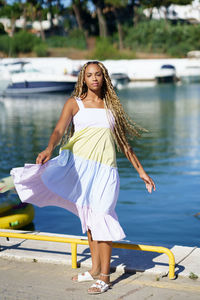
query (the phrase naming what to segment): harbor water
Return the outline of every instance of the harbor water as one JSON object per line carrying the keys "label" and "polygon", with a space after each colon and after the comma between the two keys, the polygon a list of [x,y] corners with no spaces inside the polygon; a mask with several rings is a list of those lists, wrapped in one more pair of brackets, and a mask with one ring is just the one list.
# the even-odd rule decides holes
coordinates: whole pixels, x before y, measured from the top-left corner
{"label": "harbor water", "polygon": [[[126,234],[126,239],[135,243],[159,245],[173,245],[200,246],[200,197],[199,193],[200,183],[200,85],[196,84],[188,85],[160,85],[149,87],[138,87],[119,90],[118,94],[125,109],[137,123],[149,130],[139,139],[132,141],[132,145],[145,170],[154,180],[156,184],[156,191],[149,195],[142,181],[134,169],[122,153],[117,153],[117,159],[120,176],[120,193],[116,209],[120,223]],[[11,168],[22,166],[26,163],[34,163],[37,154],[47,146],[49,137],[58,119],[64,103],[69,95],[60,94],[49,94],[24,97],[1,97],[0,102],[0,178],[8,176]],[[82,235],[79,219],[71,213],[61,208],[51,206],[42,208],[35,207],[34,229],[40,231],[78,235]],[[12,194],[7,194],[6,197],[16,197]],[[59,148],[57,148],[54,155],[58,154]]]}

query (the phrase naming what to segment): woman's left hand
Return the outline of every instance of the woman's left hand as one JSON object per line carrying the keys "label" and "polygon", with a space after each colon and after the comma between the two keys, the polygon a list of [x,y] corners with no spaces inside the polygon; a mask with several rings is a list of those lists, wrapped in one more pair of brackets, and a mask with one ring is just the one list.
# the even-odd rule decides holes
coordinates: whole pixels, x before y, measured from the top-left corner
{"label": "woman's left hand", "polygon": [[140,178],[145,182],[146,188],[150,194],[151,193],[153,188],[154,192],[156,190],[154,180],[153,182],[152,178],[145,173],[141,175],[140,174]]}

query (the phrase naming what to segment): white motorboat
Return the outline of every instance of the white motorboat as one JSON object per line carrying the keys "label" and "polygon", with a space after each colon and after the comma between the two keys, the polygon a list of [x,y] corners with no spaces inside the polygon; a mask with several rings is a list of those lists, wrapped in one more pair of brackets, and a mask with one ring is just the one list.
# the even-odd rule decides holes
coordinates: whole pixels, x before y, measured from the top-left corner
{"label": "white motorboat", "polygon": [[177,79],[176,74],[176,70],[174,66],[169,64],[165,64],[160,67],[160,69],[156,75],[155,78],[158,83],[172,83],[176,81]]}
{"label": "white motorboat", "polygon": [[45,73],[33,68],[32,63],[23,62],[19,63],[20,67],[14,70],[10,68],[10,78],[9,83],[3,94],[12,95],[40,93],[63,92],[68,92],[73,90],[75,85],[77,81],[77,77],[69,74],[58,75],[60,74],[53,74]]}
{"label": "white motorboat", "polygon": [[2,71],[0,68],[0,94],[3,94],[6,89],[10,83],[11,81],[10,77],[10,73],[8,71],[4,70]]}
{"label": "white motorboat", "polygon": [[191,83],[200,82],[200,66],[194,65],[188,65],[188,67],[187,65],[180,76],[181,81],[187,83]]}
{"label": "white motorboat", "polygon": [[13,70],[15,71],[19,71],[19,65],[14,62],[10,64],[8,63],[0,63],[0,94],[3,94],[6,89],[11,82],[11,72],[12,74]]}
{"label": "white motorboat", "polygon": [[110,76],[113,86],[118,89],[119,88],[126,86],[130,81],[130,79],[127,74],[123,73],[112,73]]}

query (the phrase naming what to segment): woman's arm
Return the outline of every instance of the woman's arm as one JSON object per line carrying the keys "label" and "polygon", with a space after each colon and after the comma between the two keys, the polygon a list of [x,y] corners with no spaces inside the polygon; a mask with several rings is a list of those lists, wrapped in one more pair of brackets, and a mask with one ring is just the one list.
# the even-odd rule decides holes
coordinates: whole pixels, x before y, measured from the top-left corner
{"label": "woman's arm", "polygon": [[132,148],[126,149],[124,147],[124,152],[127,158],[131,163],[138,173],[141,179],[145,182],[146,186],[147,189],[150,194],[152,192],[152,188],[155,192],[155,184],[151,178],[152,177],[149,177],[143,168],[141,164],[133,150],[134,149],[130,149]]}
{"label": "woman's arm", "polygon": [[73,116],[77,113],[78,109],[77,103],[76,102],[74,98],[69,98],[66,102],[62,110],[62,112],[54,130],[53,131],[50,137],[47,148],[38,155],[36,159],[36,163],[39,164],[43,164],[47,162],[50,159],[54,149],[57,145],[61,139],[65,131],[65,130],[69,125]]}

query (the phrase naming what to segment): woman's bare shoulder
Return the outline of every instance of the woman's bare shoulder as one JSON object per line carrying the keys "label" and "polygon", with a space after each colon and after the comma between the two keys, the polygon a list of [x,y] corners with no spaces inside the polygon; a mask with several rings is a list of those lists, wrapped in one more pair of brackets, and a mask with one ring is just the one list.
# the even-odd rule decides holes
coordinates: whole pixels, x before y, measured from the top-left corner
{"label": "woman's bare shoulder", "polygon": [[69,97],[66,101],[64,107],[66,109],[70,109],[72,111],[73,115],[79,110],[79,108],[75,98],[73,97]]}
{"label": "woman's bare shoulder", "polygon": [[73,96],[70,97],[66,99],[66,103],[68,103],[68,105],[73,105],[77,102],[76,101],[75,97],[71,97]]}

